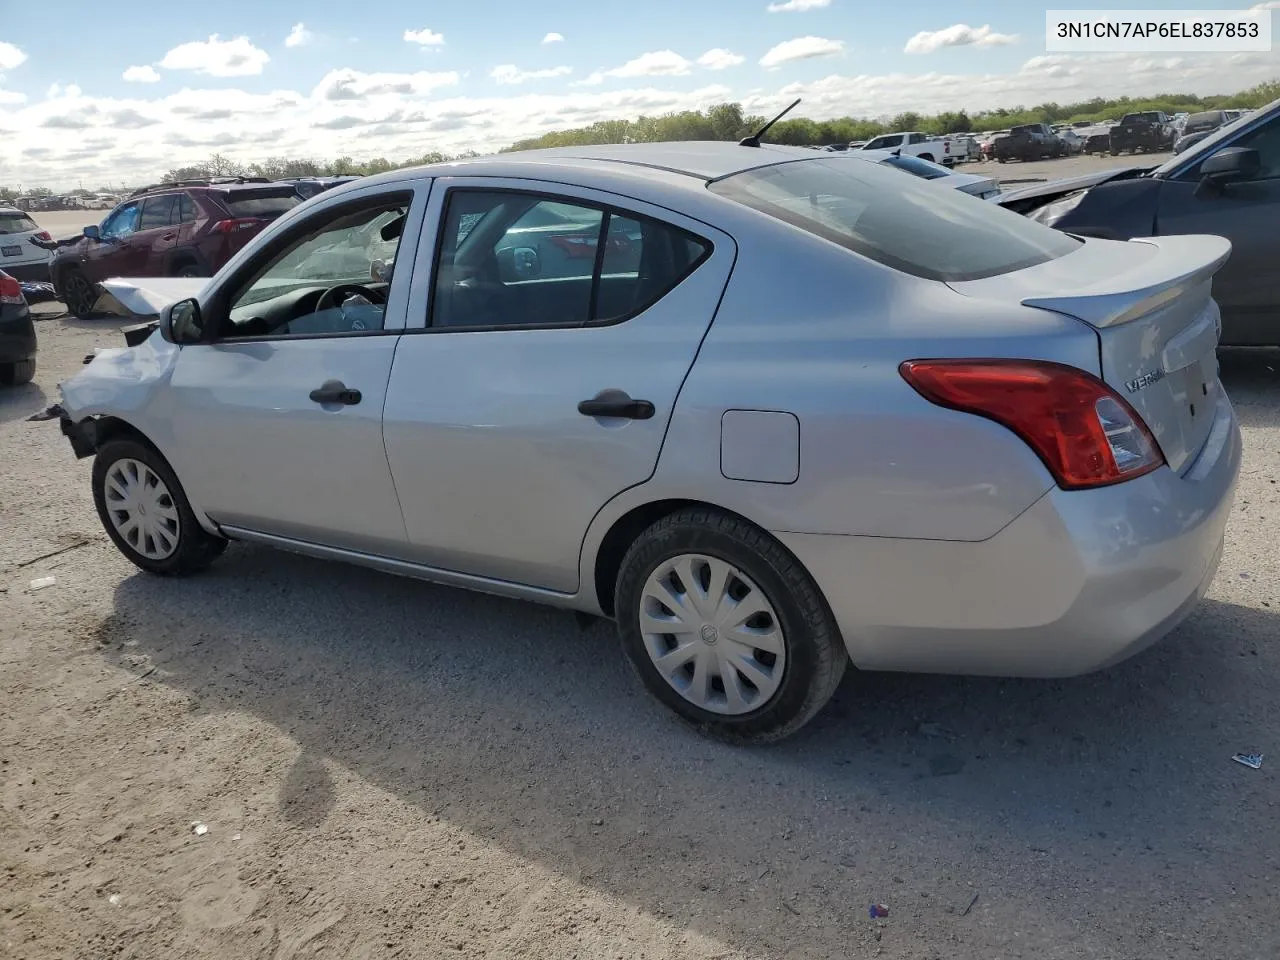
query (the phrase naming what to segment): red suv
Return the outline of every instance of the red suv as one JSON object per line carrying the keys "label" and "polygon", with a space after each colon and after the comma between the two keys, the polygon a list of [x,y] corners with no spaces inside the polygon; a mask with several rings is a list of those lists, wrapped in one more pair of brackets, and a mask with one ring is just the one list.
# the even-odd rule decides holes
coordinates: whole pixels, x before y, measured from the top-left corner
{"label": "red suv", "polygon": [[52,283],[70,312],[83,319],[91,315],[99,295],[98,283],[110,277],[210,276],[271,221],[302,201],[294,184],[244,178],[169,183],[138,190],[116,208],[99,225],[86,227],[81,239],[58,248],[50,267]]}

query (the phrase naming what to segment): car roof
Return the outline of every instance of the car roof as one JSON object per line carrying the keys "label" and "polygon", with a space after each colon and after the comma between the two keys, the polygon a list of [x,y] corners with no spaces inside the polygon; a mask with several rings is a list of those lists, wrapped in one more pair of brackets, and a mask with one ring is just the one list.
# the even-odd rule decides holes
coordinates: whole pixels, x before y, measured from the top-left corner
{"label": "car roof", "polygon": [[[593,170],[613,180],[619,173],[630,178],[678,184],[682,179],[688,188],[700,188],[707,182],[748,170],[792,161],[820,159],[831,155],[798,147],[764,144],[759,147],[745,147],[731,141],[689,141],[673,142],[574,146],[521,151],[457,160],[423,167],[402,169],[359,179],[358,184],[390,184],[422,176],[498,176],[545,175],[547,165],[571,167],[586,175]],[[351,189],[352,183],[338,189]]]}

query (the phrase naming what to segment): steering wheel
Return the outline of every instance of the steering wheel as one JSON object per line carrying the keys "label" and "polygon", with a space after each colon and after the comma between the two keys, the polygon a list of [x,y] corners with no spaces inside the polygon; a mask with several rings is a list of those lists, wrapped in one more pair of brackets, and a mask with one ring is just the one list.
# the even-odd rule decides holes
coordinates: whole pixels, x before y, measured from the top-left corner
{"label": "steering wheel", "polygon": [[385,304],[386,298],[384,294],[359,284],[351,283],[342,283],[326,289],[317,302],[314,312],[318,312],[339,306],[345,296],[353,293],[362,295],[375,304]]}

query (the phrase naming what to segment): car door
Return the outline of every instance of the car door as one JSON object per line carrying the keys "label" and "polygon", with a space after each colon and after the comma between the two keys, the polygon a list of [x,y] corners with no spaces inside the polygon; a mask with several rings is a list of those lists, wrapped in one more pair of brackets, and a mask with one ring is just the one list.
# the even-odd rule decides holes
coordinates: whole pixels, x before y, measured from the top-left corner
{"label": "car door", "polygon": [[180,463],[174,463],[193,500],[215,521],[231,529],[378,555],[398,555],[406,543],[403,523],[382,440],[382,412],[393,355],[404,327],[411,272],[394,270],[401,251],[411,265],[431,181],[423,180],[365,189],[324,201],[227,266],[201,296],[201,322],[207,342],[182,346],[166,399]]}
{"label": "car door", "polygon": [[130,242],[141,248],[145,257],[144,273],[148,276],[167,276],[167,259],[178,237],[178,222],[180,218],[180,194],[161,194],[144,198],[138,230]]}
{"label": "car door", "polygon": [[1200,187],[1199,169],[1202,156],[1160,186],[1155,234],[1217,234],[1232,241],[1232,256],[1214,278],[1212,291],[1223,313],[1223,341],[1235,345],[1280,343],[1280,228],[1280,114],[1219,144],[1217,148],[1238,147],[1257,149],[1262,166],[1255,178],[1218,189]]}
{"label": "car door", "polygon": [[139,226],[142,202],[138,200],[121,205],[106,218],[100,227],[100,240],[89,243],[84,254],[85,266],[90,279],[95,282],[114,276],[137,276],[142,274],[146,259],[146,251],[131,241]]}
{"label": "car door", "polygon": [[440,234],[433,244],[421,243],[409,327],[397,351],[383,419],[387,454],[401,502],[414,561],[435,567],[567,593],[577,590],[580,547],[591,520],[608,500],[652,476],[679,389],[717,308],[734,260],[735,246],[727,235],[670,211],[596,191],[526,181],[458,178],[437,181],[427,218]]}

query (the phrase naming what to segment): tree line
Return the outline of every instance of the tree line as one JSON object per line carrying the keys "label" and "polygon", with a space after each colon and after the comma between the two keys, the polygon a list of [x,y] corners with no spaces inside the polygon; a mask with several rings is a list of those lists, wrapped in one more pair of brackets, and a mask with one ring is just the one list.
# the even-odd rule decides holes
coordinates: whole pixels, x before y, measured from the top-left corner
{"label": "tree line", "polygon": [[[1064,104],[1054,102],[973,112],[963,110],[926,114],[911,111],[875,118],[847,117],[825,120],[789,116],[771,128],[767,139],[776,143],[801,146],[859,141],[897,130],[913,130],[935,135],[990,131],[1027,123],[1100,121],[1119,118],[1124,113],[1152,110],[1192,113],[1216,109],[1255,109],[1280,98],[1280,80],[1272,80],[1233,94],[1204,96],[1170,93],[1144,98],[1096,98]],[[737,140],[757,130],[768,118],[745,114],[741,103],[721,103],[704,110],[691,110],[629,119],[600,121],[585,127],[556,131],[514,143],[501,152],[551,147],[689,140]],[[475,152],[452,154],[436,151],[394,162],[382,156],[362,161],[346,156],[328,160],[276,157],[244,163],[217,153],[204,162],[170,169],[160,182],[230,176],[252,176],[273,179],[291,177],[366,175],[474,156]],[[29,195],[51,194],[47,187],[33,187],[24,191]],[[0,199],[11,199],[17,192],[0,187]]]}

